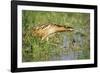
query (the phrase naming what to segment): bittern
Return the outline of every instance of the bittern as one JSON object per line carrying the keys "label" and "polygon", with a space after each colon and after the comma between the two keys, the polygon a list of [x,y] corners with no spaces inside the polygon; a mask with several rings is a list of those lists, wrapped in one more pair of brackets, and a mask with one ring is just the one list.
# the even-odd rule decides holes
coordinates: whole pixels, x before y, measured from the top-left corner
{"label": "bittern", "polygon": [[43,40],[46,39],[48,40],[48,37],[53,34],[59,32],[65,32],[69,31],[67,32],[75,30],[71,27],[67,27],[62,25],[52,24],[47,24],[45,25],[38,26],[34,28],[33,27],[32,34],[38,36]]}

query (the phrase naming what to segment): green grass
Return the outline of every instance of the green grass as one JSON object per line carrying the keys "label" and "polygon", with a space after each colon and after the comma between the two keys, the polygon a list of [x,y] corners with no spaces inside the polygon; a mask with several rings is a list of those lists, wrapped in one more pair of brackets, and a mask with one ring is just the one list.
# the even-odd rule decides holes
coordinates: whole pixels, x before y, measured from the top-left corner
{"label": "green grass", "polygon": [[[90,35],[89,29],[90,31],[90,14],[86,13],[79,13],[63,12],[54,12],[38,11],[33,11],[23,10],[22,13],[22,60],[23,62],[27,62],[44,61],[51,61],[53,56],[54,58],[55,56],[55,60],[61,60],[62,55],[65,53],[67,55],[71,48],[74,52],[76,51],[80,51],[81,49],[82,53],[76,58],[79,59],[89,59],[90,57],[90,38],[88,37],[90,37],[89,33]],[[58,33],[54,36],[53,36],[48,40],[50,41],[43,41],[39,38],[34,36],[33,37],[31,31],[33,27],[35,27],[42,24],[49,24],[47,23],[52,24],[56,24],[68,26],[72,26],[75,30],[75,32],[67,33],[66,32]],[[72,42],[74,38],[78,38],[76,33],[78,32],[83,35],[81,40],[83,40],[82,45],[81,43],[81,47],[77,41],[76,43],[78,46],[75,45],[73,48]],[[69,37],[68,38],[68,42],[70,43],[68,49],[64,49],[59,46],[62,45],[63,41],[63,36]]]}

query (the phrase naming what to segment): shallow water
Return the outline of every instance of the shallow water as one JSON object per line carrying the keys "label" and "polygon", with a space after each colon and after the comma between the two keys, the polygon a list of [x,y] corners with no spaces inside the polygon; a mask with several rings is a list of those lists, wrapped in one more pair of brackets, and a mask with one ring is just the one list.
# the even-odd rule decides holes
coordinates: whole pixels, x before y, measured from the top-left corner
{"label": "shallow water", "polygon": [[[71,37],[69,37],[65,35],[64,34],[62,44],[60,46],[58,45],[62,50],[64,52],[60,54],[60,56],[55,55],[57,56],[54,55],[50,60],[77,60],[79,56],[80,56],[84,53],[83,52],[81,48],[83,43],[82,39],[83,40],[81,36],[79,35],[74,35],[72,39],[73,40],[69,39]],[[81,49],[75,50],[77,47]],[[73,41],[74,39],[74,43]]]}
{"label": "shallow water", "polygon": [[59,56],[54,56],[49,60],[53,60],[51,61],[56,60],[77,60],[80,55],[82,55],[82,51],[68,51],[68,53],[66,54],[62,54],[58,57]]}

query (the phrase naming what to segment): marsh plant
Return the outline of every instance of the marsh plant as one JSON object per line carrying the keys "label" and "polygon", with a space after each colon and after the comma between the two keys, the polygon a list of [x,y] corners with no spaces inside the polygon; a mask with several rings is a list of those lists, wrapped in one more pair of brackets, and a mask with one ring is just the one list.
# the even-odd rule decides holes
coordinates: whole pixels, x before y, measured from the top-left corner
{"label": "marsh plant", "polygon": [[[84,13],[66,12],[53,12],[43,11],[39,11],[23,10],[22,13],[22,61],[25,62],[32,62],[45,61],[68,60],[80,60],[89,59],[90,57],[90,14],[88,13]],[[72,32],[58,32],[49,37],[48,41],[44,40],[42,40],[37,36],[32,35],[32,29],[43,24],[43,25],[48,24],[55,24],[63,26],[70,26],[74,28],[74,31]]]}

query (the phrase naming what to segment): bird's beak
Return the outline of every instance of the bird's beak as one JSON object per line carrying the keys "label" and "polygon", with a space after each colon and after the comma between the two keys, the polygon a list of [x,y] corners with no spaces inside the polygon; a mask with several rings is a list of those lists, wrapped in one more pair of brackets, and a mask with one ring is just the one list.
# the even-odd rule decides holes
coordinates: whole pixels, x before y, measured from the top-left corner
{"label": "bird's beak", "polygon": [[70,31],[74,31],[74,29],[70,29]]}

